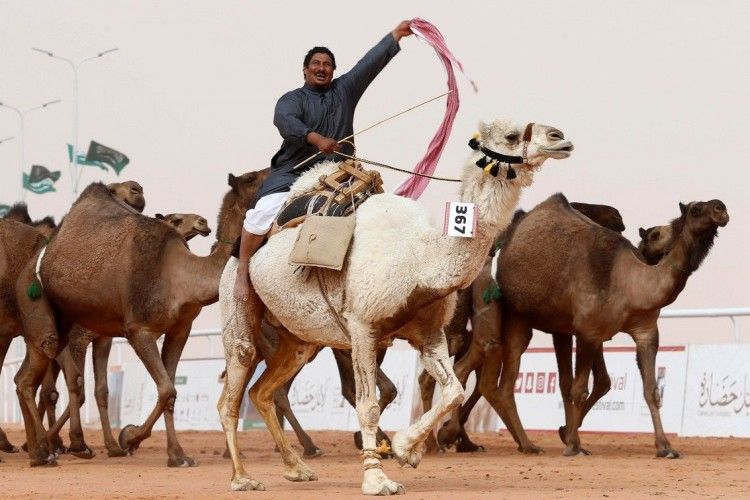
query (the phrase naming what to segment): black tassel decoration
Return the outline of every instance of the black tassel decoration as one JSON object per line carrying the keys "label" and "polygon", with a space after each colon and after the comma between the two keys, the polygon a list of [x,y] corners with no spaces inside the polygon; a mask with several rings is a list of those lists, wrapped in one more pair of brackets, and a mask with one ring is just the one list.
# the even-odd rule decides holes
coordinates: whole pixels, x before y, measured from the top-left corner
{"label": "black tassel decoration", "polygon": [[516,178],[518,176],[517,175],[514,169],[509,164],[506,176],[506,179],[511,180]]}
{"label": "black tassel decoration", "polygon": [[497,177],[497,176],[499,172],[500,166],[499,162],[495,162],[491,168],[490,169],[490,173],[493,177]]}
{"label": "black tassel decoration", "polygon": [[486,156],[483,156],[483,157],[478,160],[477,159],[476,165],[479,167],[483,169],[488,163],[488,160]]}
{"label": "black tassel decoration", "polygon": [[471,149],[475,150],[479,150],[480,146],[478,140],[475,138],[471,138],[468,144]]}

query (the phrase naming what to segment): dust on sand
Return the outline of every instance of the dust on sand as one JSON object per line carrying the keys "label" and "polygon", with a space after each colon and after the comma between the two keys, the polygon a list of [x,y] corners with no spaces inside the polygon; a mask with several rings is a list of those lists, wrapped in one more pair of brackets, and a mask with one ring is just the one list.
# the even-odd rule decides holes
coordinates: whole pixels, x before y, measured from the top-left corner
{"label": "dust on sand", "polygon": [[[532,439],[547,451],[541,456],[520,455],[508,434],[473,434],[472,439],[485,446],[487,452],[470,454],[447,453],[425,456],[418,469],[402,468],[393,460],[384,461],[384,469],[390,478],[405,485],[408,496],[415,499],[454,498],[632,498],[652,496],[681,498],[692,497],[729,498],[750,497],[750,475],[746,469],[750,459],[750,439],[671,438],[674,445],[684,456],[676,460],[654,458],[653,436],[646,434],[582,434],[583,444],[594,454],[569,458],[561,457],[563,447],[555,432],[530,433]],[[291,498],[295,499],[360,497],[361,463],[350,432],[311,432],[314,442],[325,451],[324,456],[307,461],[319,476],[318,482],[290,483],[281,477],[281,461],[266,430],[240,432],[240,441],[249,475],[265,484],[267,492],[229,492],[230,462],[222,458],[224,438],[221,432],[180,432],[181,445],[200,465],[194,468],[170,469],[166,467],[166,435],[156,431],[131,457],[107,458],[99,431],[90,428],[86,433],[89,445],[96,450],[97,456],[89,461],[61,455],[58,467],[30,469],[26,454],[0,454],[0,495],[4,498],[111,498],[124,497],[153,498]],[[4,425],[9,439],[18,446],[24,439],[21,426]]]}

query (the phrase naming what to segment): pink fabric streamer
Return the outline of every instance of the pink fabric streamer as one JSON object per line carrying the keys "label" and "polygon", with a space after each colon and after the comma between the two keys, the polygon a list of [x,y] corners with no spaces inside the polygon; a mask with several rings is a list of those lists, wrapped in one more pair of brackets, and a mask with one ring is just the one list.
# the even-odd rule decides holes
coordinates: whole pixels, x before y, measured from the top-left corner
{"label": "pink fabric streamer", "polygon": [[[447,97],[446,111],[443,121],[429,144],[425,155],[416,165],[412,172],[428,175],[432,175],[440,158],[452,128],[453,123],[459,107],[459,95],[452,64],[454,64],[465,74],[462,64],[455,58],[448,48],[442,35],[436,26],[421,18],[415,18],[410,21],[410,27],[417,37],[421,38],[433,47],[444,66],[448,77],[447,84],[451,92]],[[427,187],[430,179],[423,177],[412,175],[398,186],[394,192],[395,194],[405,196],[415,200],[419,198]],[[477,88],[474,82],[468,79],[476,93]]]}

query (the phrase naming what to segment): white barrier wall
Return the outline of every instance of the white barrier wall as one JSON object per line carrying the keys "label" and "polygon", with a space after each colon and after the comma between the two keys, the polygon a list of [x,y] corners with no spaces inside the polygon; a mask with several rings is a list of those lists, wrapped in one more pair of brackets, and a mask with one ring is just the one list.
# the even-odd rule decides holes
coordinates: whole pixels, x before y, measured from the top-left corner
{"label": "white barrier wall", "polygon": [[723,436],[750,437],[750,345],[736,345],[691,345],[688,350],[688,366],[684,397],[684,412],[682,426],[682,434],[688,436]]}
{"label": "white barrier wall", "polygon": [[[644,399],[640,373],[636,364],[634,347],[615,347],[605,349],[605,359],[612,386],[610,391],[595,405],[587,416],[582,430],[616,432],[653,432],[653,427],[649,411]],[[557,430],[565,421],[554,351],[550,348],[529,349],[522,357],[519,374],[514,389],[519,415],[526,430]],[[679,433],[682,419],[682,396],[685,383],[686,363],[685,347],[660,347],[656,362],[658,386],[663,396],[661,415],[665,431],[669,433]],[[482,400],[467,424],[467,429],[474,432],[504,429],[504,426],[486,400]]]}

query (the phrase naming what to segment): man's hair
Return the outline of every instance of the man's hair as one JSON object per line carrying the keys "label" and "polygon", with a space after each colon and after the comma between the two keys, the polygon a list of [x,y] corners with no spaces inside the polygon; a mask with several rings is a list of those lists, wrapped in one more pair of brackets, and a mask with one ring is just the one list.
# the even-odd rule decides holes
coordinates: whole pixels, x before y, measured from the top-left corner
{"label": "man's hair", "polygon": [[304,58],[303,65],[304,68],[307,68],[314,54],[319,53],[327,54],[331,58],[332,64],[334,71],[336,68],[336,64],[335,57],[331,50],[326,47],[316,46],[308,51]]}

